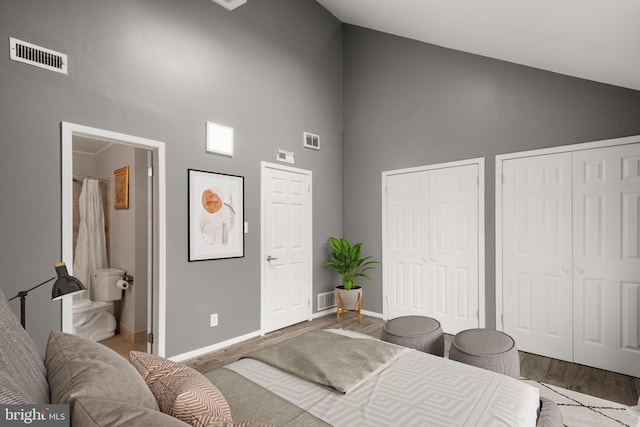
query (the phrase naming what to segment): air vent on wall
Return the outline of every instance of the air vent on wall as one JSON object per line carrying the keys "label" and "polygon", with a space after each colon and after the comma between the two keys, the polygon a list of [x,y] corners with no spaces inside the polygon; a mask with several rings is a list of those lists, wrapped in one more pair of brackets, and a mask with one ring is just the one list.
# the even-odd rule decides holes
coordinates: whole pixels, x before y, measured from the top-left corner
{"label": "air vent on wall", "polygon": [[67,75],[67,55],[42,47],[10,37],[10,59],[49,70],[58,72]]}
{"label": "air vent on wall", "polygon": [[246,3],[247,0],[211,0],[229,10],[232,10]]}
{"label": "air vent on wall", "polygon": [[295,164],[295,154],[292,152],[286,151],[278,148],[277,153],[277,160],[283,162],[293,164]]}
{"label": "air vent on wall", "polygon": [[320,150],[319,139],[319,135],[316,135],[308,132],[304,132],[303,137],[303,143],[305,148],[309,148],[317,150]]}

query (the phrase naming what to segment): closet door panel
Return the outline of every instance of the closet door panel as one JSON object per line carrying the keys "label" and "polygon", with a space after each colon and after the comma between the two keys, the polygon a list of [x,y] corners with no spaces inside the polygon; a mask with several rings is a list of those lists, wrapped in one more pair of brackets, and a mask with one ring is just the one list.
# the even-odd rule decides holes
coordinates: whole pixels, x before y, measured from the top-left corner
{"label": "closet door panel", "polygon": [[503,264],[503,317],[504,331],[512,336],[521,350],[569,361],[573,359],[572,344],[572,302],[571,209],[571,155],[566,153],[503,160],[503,224]]}
{"label": "closet door panel", "polygon": [[393,318],[406,315],[427,315],[428,271],[427,257],[428,253],[427,237],[428,229],[428,211],[427,207],[428,177],[427,172],[415,172],[388,176],[386,184],[387,188],[387,275],[386,279],[387,289],[387,318]]}
{"label": "closet door panel", "polygon": [[430,312],[441,324],[446,333],[454,334],[463,330],[478,327],[478,196],[478,165],[465,165],[429,171],[429,197],[430,227],[429,260],[431,264],[432,292],[429,296]]}
{"label": "closet door panel", "polygon": [[638,333],[640,322],[638,314],[638,289],[640,285],[639,231],[640,219],[640,143],[573,152],[574,177],[573,181],[574,237],[575,270],[574,275],[575,307],[575,331],[574,336],[575,362],[640,377],[640,351]]}

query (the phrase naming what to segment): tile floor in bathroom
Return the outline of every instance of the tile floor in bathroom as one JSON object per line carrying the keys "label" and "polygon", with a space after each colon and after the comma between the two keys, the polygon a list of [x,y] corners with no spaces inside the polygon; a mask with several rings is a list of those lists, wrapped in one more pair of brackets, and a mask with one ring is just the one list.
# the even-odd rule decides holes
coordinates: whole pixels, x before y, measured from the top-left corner
{"label": "tile floor in bathroom", "polygon": [[111,338],[99,342],[115,351],[119,354],[128,359],[128,355],[129,351],[146,351],[146,343],[144,342],[133,343],[121,335],[116,335]]}

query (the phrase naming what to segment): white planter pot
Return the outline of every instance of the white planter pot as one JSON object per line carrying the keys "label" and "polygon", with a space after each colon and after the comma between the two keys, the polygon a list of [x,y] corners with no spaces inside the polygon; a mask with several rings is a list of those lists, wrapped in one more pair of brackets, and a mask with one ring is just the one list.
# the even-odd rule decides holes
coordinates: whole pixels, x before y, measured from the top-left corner
{"label": "white planter pot", "polygon": [[360,296],[360,302],[362,297],[362,288],[359,286],[355,286],[349,290],[345,290],[343,286],[337,286],[336,289],[340,296],[340,309],[349,310],[354,310],[358,308],[359,294]]}

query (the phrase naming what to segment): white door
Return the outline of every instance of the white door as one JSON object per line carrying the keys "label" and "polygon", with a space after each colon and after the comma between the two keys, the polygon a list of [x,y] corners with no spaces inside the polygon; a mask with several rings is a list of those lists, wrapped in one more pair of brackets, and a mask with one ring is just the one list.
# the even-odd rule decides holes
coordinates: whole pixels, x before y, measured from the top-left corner
{"label": "white door", "polygon": [[640,143],[621,146],[574,152],[573,164],[574,172],[574,255],[575,329],[574,334],[575,362],[640,377],[640,319],[638,312],[640,301]]}
{"label": "white door", "polygon": [[503,162],[502,206],[503,230],[502,258],[504,291],[502,304],[504,331],[514,338],[520,350],[540,354],[567,361],[572,361],[572,312],[571,201],[571,153],[560,153],[507,160]]}
{"label": "white door", "polygon": [[392,318],[408,315],[421,315],[437,318],[445,332],[454,334],[464,329],[479,327],[480,269],[479,168],[478,164],[435,166],[422,170],[392,172],[387,174],[384,182],[386,190],[385,196],[384,261],[383,259],[386,318]]}
{"label": "white door", "polygon": [[392,318],[408,315],[427,315],[428,257],[428,171],[389,175],[386,180],[387,196],[387,221],[386,258],[385,267],[386,271],[387,317]]}
{"label": "white door", "polygon": [[429,260],[431,264],[429,304],[428,313],[442,324],[445,333],[454,334],[466,329],[478,327],[479,313],[479,274],[478,257],[479,253],[478,198],[478,164],[436,169],[429,172]]}
{"label": "white door", "polygon": [[262,170],[262,332],[265,333],[307,320],[311,320],[312,267],[311,263],[312,233],[312,217],[311,172],[263,163]]}

